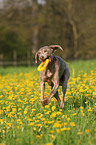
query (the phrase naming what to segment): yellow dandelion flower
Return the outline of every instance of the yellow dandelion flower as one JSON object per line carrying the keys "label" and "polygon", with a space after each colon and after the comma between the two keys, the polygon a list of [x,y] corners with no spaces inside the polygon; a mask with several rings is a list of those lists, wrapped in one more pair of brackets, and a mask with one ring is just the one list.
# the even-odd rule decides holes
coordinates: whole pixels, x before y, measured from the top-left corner
{"label": "yellow dandelion flower", "polygon": [[60,129],[56,129],[56,130],[60,135],[61,133]]}
{"label": "yellow dandelion flower", "polygon": [[70,121],[70,118],[67,118],[68,122]]}
{"label": "yellow dandelion flower", "polygon": [[61,124],[57,123],[54,123],[53,127],[54,125],[54,128],[58,128],[61,127]]}
{"label": "yellow dandelion flower", "polygon": [[69,127],[65,129],[67,129],[69,132],[70,128],[71,127]]}
{"label": "yellow dandelion flower", "polygon": [[45,143],[47,144],[43,144],[46,145],[53,145],[53,143]]}
{"label": "yellow dandelion flower", "polygon": [[96,92],[93,92],[93,94],[96,98]]}
{"label": "yellow dandelion flower", "polygon": [[35,126],[41,127],[43,125],[41,124],[36,124]]}
{"label": "yellow dandelion flower", "polygon": [[89,144],[91,144],[91,141],[88,141]]}
{"label": "yellow dandelion flower", "polygon": [[64,124],[65,127],[68,123],[66,122],[62,124]]}
{"label": "yellow dandelion flower", "polygon": [[88,101],[86,101],[85,104],[88,104]]}
{"label": "yellow dandelion flower", "polygon": [[27,114],[27,107],[24,111],[24,114]]}
{"label": "yellow dandelion flower", "polygon": [[50,138],[55,139],[55,136],[53,135],[50,136],[52,137]]}
{"label": "yellow dandelion flower", "polygon": [[21,126],[23,124],[21,120],[19,123]]}
{"label": "yellow dandelion flower", "polygon": [[53,112],[50,116],[50,118],[56,117],[56,112]]}
{"label": "yellow dandelion flower", "polygon": [[56,107],[54,106],[52,106],[52,111],[54,111]]}
{"label": "yellow dandelion flower", "polygon": [[41,118],[41,121],[45,121],[45,118]]}
{"label": "yellow dandelion flower", "polygon": [[70,122],[70,126],[75,126],[75,123],[74,122]]}
{"label": "yellow dandelion flower", "polygon": [[82,112],[82,116],[85,116],[84,112],[83,114]]}
{"label": "yellow dandelion flower", "polygon": [[50,133],[54,133],[54,130],[50,130]]}
{"label": "yellow dandelion flower", "polygon": [[78,132],[77,135],[82,135],[83,133],[82,132]]}
{"label": "yellow dandelion flower", "polygon": [[67,130],[67,128],[61,128],[61,131],[63,131]]}
{"label": "yellow dandelion flower", "polygon": [[59,111],[58,110],[57,115],[60,115],[62,113]]}
{"label": "yellow dandelion flower", "polygon": [[82,105],[80,108],[81,109],[83,109]]}
{"label": "yellow dandelion flower", "polygon": [[33,112],[37,109],[32,109],[32,113]]}
{"label": "yellow dandelion flower", "polygon": [[6,123],[7,126],[11,126],[11,123]]}
{"label": "yellow dandelion flower", "polygon": [[33,126],[35,124],[31,122],[31,123],[28,124],[28,126]]}
{"label": "yellow dandelion flower", "polygon": [[88,133],[89,133],[89,129],[84,130]]}
{"label": "yellow dandelion flower", "polygon": [[75,116],[77,114],[75,113],[72,115]]}
{"label": "yellow dandelion flower", "polygon": [[48,110],[45,109],[42,111],[46,112]]}
{"label": "yellow dandelion flower", "polygon": [[49,107],[49,105],[46,105],[45,108],[48,109]]}
{"label": "yellow dandelion flower", "polygon": [[44,114],[48,115],[51,111],[48,111]]}
{"label": "yellow dandelion flower", "polygon": [[34,127],[33,130],[36,131],[36,127]]}
{"label": "yellow dandelion flower", "polygon": [[39,138],[41,136],[37,135],[36,134],[36,138]]}
{"label": "yellow dandelion flower", "polygon": [[88,112],[92,112],[92,109],[90,108],[89,107]]}

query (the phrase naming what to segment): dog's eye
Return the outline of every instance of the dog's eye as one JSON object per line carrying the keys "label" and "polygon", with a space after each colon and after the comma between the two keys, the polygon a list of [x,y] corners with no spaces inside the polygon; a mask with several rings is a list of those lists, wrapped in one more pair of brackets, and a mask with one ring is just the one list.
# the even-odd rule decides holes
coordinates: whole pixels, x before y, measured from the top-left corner
{"label": "dog's eye", "polygon": [[40,55],[40,52],[38,52],[38,55]]}
{"label": "dog's eye", "polygon": [[44,50],[44,53],[48,52],[46,51],[48,50]]}

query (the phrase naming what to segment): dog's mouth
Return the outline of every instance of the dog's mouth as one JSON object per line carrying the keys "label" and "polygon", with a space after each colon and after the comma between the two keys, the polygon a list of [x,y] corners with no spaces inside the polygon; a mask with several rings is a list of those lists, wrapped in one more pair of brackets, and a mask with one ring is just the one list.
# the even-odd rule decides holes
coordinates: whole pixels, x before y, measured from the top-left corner
{"label": "dog's mouth", "polygon": [[49,59],[49,62],[51,62],[51,57],[49,55],[47,58],[42,61],[46,61],[46,59]]}
{"label": "dog's mouth", "polygon": [[49,62],[51,62],[51,57],[49,56],[44,59],[41,59],[39,60],[43,62],[46,61],[46,59],[49,59]]}

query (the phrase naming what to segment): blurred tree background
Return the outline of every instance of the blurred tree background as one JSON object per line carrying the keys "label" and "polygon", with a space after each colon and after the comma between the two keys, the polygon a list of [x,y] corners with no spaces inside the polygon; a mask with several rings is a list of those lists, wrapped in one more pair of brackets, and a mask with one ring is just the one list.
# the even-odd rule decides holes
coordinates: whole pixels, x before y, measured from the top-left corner
{"label": "blurred tree background", "polygon": [[0,0],[0,52],[0,56],[4,55],[3,56],[4,60],[13,60],[16,54],[16,60],[24,60],[28,57],[34,61],[34,56],[37,50],[41,47],[45,45],[57,44],[62,46],[64,50],[63,53],[59,51],[59,55],[64,59],[72,60],[77,59],[89,59],[96,58],[96,0],[79,0],[81,1],[73,0],[19,0]]}

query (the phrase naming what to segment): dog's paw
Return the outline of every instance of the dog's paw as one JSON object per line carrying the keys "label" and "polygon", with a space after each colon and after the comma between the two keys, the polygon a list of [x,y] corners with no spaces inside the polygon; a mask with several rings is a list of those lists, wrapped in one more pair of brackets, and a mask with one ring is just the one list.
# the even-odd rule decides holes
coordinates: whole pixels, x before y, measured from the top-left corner
{"label": "dog's paw", "polygon": [[49,101],[49,100],[50,99],[46,98],[42,101],[41,102],[43,106],[48,105]]}

